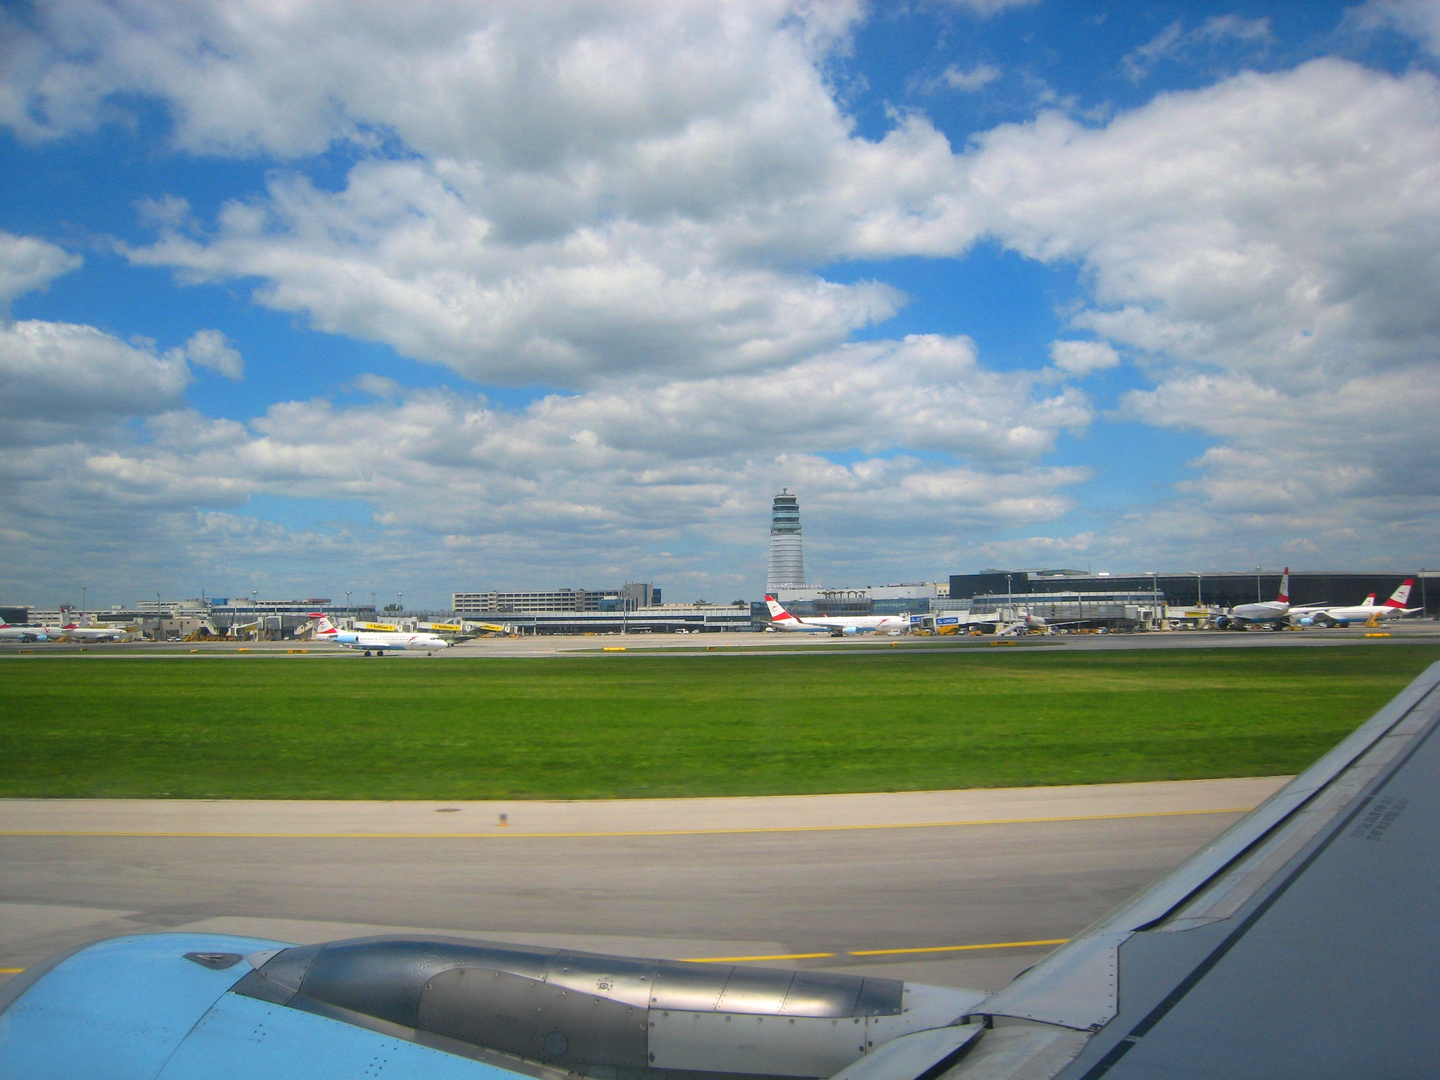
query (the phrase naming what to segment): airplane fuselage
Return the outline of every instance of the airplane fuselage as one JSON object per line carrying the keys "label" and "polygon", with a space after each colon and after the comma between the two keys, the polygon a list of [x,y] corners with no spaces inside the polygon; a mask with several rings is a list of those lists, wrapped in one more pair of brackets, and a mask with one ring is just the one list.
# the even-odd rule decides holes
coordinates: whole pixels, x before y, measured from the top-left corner
{"label": "airplane fuselage", "polygon": [[908,616],[797,617],[791,625],[780,625],[779,629],[793,631],[825,632],[832,635],[845,634],[901,632],[908,631],[910,624]]}
{"label": "airplane fuselage", "polygon": [[429,651],[449,647],[450,642],[436,635],[419,633],[364,631],[337,631],[319,634],[317,640],[330,641],[348,648],[377,652],[410,650]]}
{"label": "airplane fuselage", "polygon": [[90,641],[111,641],[123,639],[128,635],[128,631],[121,628],[109,627],[63,627],[60,632],[62,636],[67,637],[73,640]]}
{"label": "airplane fuselage", "polygon": [[8,626],[0,627],[0,640],[13,640],[25,642],[40,641],[49,641],[49,635],[44,627],[15,626]]}
{"label": "airplane fuselage", "polygon": [[1265,623],[1275,623],[1287,619],[1291,609],[1287,602],[1272,601],[1253,604],[1240,605],[1233,608],[1230,613],[1231,618],[1246,622]]}

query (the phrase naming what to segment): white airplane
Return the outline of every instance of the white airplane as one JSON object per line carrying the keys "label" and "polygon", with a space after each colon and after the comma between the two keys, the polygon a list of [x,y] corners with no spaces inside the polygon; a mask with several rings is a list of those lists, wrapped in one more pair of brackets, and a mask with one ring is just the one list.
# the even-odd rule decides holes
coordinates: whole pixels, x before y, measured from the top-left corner
{"label": "white airplane", "polygon": [[382,656],[388,651],[420,650],[429,652],[449,647],[451,642],[434,634],[393,631],[357,631],[341,630],[334,625],[328,616],[321,613],[310,613],[309,618],[315,621],[314,639],[318,641],[329,641],[347,648],[363,650],[365,656],[376,655]]}
{"label": "white airplane", "polygon": [[774,627],[778,630],[796,632],[827,633],[835,637],[870,632],[896,634],[907,632],[910,628],[910,618],[908,614],[877,616],[810,616],[802,619],[790,613],[772,595],[766,595],[766,601]]}
{"label": "white airplane", "polygon": [[[58,628],[58,636],[71,640],[88,641],[119,641],[129,636],[131,632],[122,627],[104,626],[81,626],[74,623],[70,623]],[[52,636],[57,635],[46,629]]]}
{"label": "white airplane", "polygon": [[1404,607],[1413,587],[1413,579],[1406,579],[1383,605],[1375,605],[1375,594],[1370,594],[1362,604],[1354,606],[1307,607],[1298,622],[1303,626],[1319,625],[1336,626],[1345,626],[1352,622],[1374,622],[1397,618],[1421,609]]}
{"label": "white airplane", "polygon": [[7,622],[0,621],[0,640],[15,640],[24,642],[45,641],[50,640],[48,630],[43,627],[21,626],[13,626]]}
{"label": "white airplane", "polygon": [[1289,595],[1288,565],[1284,570],[1276,601],[1233,606],[1229,613],[1217,617],[1215,625],[1220,629],[1246,629],[1251,623],[1266,623],[1278,627],[1288,620],[1291,610]]}

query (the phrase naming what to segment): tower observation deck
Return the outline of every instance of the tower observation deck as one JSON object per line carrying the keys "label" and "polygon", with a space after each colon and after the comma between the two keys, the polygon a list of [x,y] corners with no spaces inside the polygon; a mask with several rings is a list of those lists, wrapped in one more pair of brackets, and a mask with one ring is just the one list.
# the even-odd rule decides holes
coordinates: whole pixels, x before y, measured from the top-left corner
{"label": "tower observation deck", "polygon": [[770,534],[770,547],[766,591],[771,593],[780,588],[802,588],[806,585],[803,558],[803,543],[797,496],[784,489],[774,496]]}

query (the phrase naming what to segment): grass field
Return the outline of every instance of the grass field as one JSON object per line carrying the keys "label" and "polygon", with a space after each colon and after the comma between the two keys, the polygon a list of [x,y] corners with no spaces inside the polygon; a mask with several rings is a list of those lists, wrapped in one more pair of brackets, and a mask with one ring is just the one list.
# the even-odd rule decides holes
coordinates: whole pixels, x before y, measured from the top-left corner
{"label": "grass field", "polygon": [[330,658],[24,659],[1,664],[5,704],[0,720],[0,795],[44,797],[409,798],[569,798],[802,793],[1079,783],[1280,774],[1298,771],[1339,740],[1440,655],[1440,645],[1331,648],[1211,649],[1060,654],[1045,650],[833,656],[559,659],[364,663]]}

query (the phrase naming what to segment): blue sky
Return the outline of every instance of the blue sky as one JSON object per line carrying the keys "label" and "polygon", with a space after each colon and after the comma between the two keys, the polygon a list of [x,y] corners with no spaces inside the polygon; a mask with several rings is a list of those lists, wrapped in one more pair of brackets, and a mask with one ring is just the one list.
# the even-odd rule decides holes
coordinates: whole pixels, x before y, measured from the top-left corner
{"label": "blue sky", "polygon": [[7,5],[0,17],[0,305],[0,414],[5,466],[0,472],[0,602],[116,604],[155,594],[388,595],[442,608],[453,590],[657,581],[670,599],[755,597],[763,584],[768,495],[783,484],[800,493],[811,575],[830,585],[928,579],[987,566],[1083,566],[1112,570],[1269,565],[1409,569],[1435,562],[1440,262],[1440,4],[1391,0],[1346,5],[1019,2],[446,5],[320,1],[284,7],[90,1]]}

